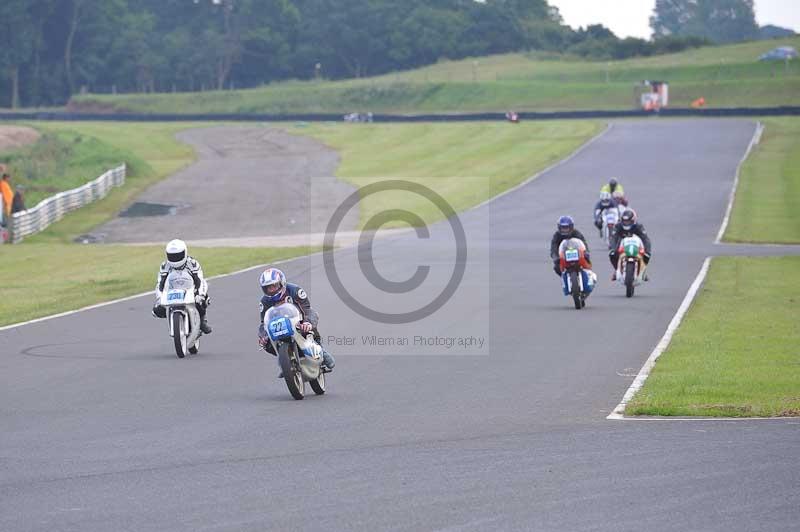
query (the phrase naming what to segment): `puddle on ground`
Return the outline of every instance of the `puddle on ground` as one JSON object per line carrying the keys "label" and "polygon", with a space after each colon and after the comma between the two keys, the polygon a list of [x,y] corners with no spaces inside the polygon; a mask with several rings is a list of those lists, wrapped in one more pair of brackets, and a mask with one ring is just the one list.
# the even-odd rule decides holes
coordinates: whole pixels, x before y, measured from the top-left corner
{"label": "puddle on ground", "polygon": [[135,202],[119,214],[119,217],[142,217],[157,216],[174,215],[177,213],[178,207],[174,205],[170,205],[144,202]]}

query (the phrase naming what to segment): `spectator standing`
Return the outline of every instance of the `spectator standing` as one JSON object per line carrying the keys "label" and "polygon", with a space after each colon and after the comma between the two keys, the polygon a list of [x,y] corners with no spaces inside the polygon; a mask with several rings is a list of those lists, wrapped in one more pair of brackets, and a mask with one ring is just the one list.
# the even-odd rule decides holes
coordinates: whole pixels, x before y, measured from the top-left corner
{"label": "spectator standing", "polygon": [[0,194],[2,195],[3,203],[3,212],[4,218],[8,218],[10,215],[14,194],[9,181],[10,177],[8,173],[4,173],[0,182]]}
{"label": "spectator standing", "polygon": [[26,210],[24,199],[24,187],[18,185],[17,190],[14,194],[12,202],[11,210],[11,214],[22,211]]}

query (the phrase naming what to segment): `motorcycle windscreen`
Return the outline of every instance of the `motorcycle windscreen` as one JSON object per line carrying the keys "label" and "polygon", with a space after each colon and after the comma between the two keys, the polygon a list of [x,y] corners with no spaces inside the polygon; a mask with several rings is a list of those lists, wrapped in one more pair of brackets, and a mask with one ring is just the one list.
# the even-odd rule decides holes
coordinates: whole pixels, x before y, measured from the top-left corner
{"label": "motorcycle windscreen", "polygon": [[265,315],[264,320],[265,327],[271,339],[275,341],[293,336],[294,330],[294,323],[299,321],[301,317],[300,312],[294,304],[289,303],[285,303],[269,309]]}

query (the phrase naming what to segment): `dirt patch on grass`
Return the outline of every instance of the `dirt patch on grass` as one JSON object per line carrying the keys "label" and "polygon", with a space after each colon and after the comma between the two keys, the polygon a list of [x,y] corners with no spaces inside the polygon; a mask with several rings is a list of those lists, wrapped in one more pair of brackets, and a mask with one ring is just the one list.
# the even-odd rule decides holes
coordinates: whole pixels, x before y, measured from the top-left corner
{"label": "dirt patch on grass", "polygon": [[[34,143],[40,138],[41,134],[32,128],[23,126],[0,126],[0,152],[12,151],[21,147]],[[0,170],[5,170],[4,165],[0,164]]]}

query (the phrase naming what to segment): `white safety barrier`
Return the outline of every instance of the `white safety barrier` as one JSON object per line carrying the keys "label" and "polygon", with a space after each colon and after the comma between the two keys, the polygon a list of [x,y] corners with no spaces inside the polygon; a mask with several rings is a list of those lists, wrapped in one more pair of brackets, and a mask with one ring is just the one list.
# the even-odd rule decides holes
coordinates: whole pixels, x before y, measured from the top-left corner
{"label": "white safety barrier", "polygon": [[19,242],[26,236],[40,232],[53,223],[59,220],[67,213],[106,196],[112,188],[124,185],[126,177],[126,167],[124,163],[122,165],[107,172],[90,182],[80,187],[59,193],[42,201],[33,208],[13,214],[11,218],[9,240],[12,244]]}

